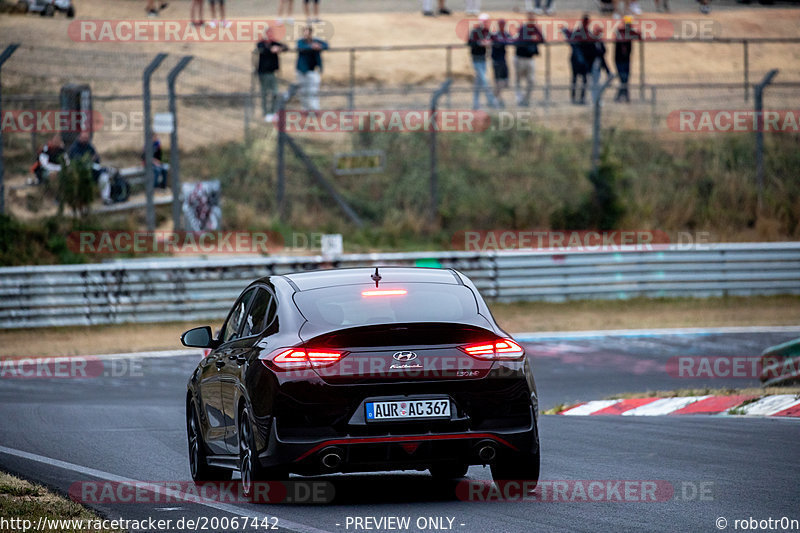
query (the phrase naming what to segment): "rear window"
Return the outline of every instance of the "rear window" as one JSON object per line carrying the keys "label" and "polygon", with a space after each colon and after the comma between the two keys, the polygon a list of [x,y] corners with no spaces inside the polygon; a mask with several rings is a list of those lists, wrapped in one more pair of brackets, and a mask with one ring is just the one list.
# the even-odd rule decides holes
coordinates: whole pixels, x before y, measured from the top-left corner
{"label": "rear window", "polygon": [[379,289],[369,285],[352,285],[341,287],[330,287],[298,292],[294,297],[296,304],[305,317],[312,323],[322,325],[338,327],[351,327],[373,324],[415,322],[455,322],[474,319],[478,314],[477,303],[471,290],[461,285],[448,285],[425,283],[385,284],[381,283]]}

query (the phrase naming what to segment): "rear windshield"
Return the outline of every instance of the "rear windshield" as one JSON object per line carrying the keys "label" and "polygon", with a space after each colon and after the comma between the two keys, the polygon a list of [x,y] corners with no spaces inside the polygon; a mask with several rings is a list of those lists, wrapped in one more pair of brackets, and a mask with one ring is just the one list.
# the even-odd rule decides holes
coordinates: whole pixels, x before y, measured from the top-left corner
{"label": "rear windshield", "polygon": [[350,327],[374,324],[416,322],[456,322],[473,319],[478,316],[478,306],[472,291],[464,286],[427,283],[408,283],[404,284],[381,284],[379,288],[367,285],[354,285],[322,288],[295,293],[295,301],[299,309],[309,322],[320,325],[339,327]]}

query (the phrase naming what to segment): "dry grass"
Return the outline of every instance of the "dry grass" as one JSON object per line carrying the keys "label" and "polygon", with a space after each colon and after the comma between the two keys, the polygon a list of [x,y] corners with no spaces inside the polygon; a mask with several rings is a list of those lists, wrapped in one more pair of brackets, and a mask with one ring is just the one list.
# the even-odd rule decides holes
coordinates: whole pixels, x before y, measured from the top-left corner
{"label": "dry grass", "polygon": [[[777,296],[771,297],[683,300],[584,301],[561,303],[536,302],[492,305],[493,314],[502,327],[510,332],[565,331],[596,329],[627,329],[661,327],[685,327],[795,325],[800,324],[800,296]],[[90,327],[73,327],[4,331],[0,332],[0,356],[10,357],[60,356],[176,349],[182,348],[178,339],[183,331],[202,324],[177,322],[156,324],[137,324]],[[211,324],[213,330],[220,327],[220,323]]]}
{"label": "dry grass", "polygon": [[[98,516],[79,504],[51,492],[43,487],[5,473],[0,471],[0,516],[7,520],[12,518],[30,522],[35,528],[41,516],[52,519],[79,520],[101,520]],[[75,528],[58,528],[58,533],[74,533],[88,531],[118,531],[120,530]],[[44,528],[40,531],[57,531],[53,529]],[[4,529],[1,531],[14,531],[14,529]]]}

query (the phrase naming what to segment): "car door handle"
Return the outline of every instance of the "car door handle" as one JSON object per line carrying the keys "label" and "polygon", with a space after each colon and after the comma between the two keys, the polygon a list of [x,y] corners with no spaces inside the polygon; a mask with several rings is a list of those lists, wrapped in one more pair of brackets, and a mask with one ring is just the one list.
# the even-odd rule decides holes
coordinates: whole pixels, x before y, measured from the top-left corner
{"label": "car door handle", "polygon": [[215,363],[215,364],[218,369],[221,369],[227,363],[222,359],[218,359]]}

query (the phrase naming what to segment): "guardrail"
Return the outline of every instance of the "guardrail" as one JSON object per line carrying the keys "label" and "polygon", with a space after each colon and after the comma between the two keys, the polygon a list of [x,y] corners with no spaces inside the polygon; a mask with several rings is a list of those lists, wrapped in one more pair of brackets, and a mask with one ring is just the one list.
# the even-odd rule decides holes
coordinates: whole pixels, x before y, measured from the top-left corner
{"label": "guardrail", "polygon": [[800,381],[800,338],[768,348],[763,353],[761,359],[761,364],[760,381],[766,386],[782,385]]}
{"label": "guardrail", "polygon": [[312,269],[372,265],[419,265],[457,268],[471,278],[486,299],[496,301],[598,299],[625,299],[635,297],[696,297],[767,294],[800,294],[800,242],[748,243],[687,246],[672,245],[648,250],[620,246],[612,250],[589,252],[554,249],[530,251],[444,252],[349,254],[333,260],[319,256],[216,259],[132,260],[98,264],[12,267],[0,269],[0,329],[189,320],[216,320],[223,318],[236,296],[251,281],[262,276]]}

